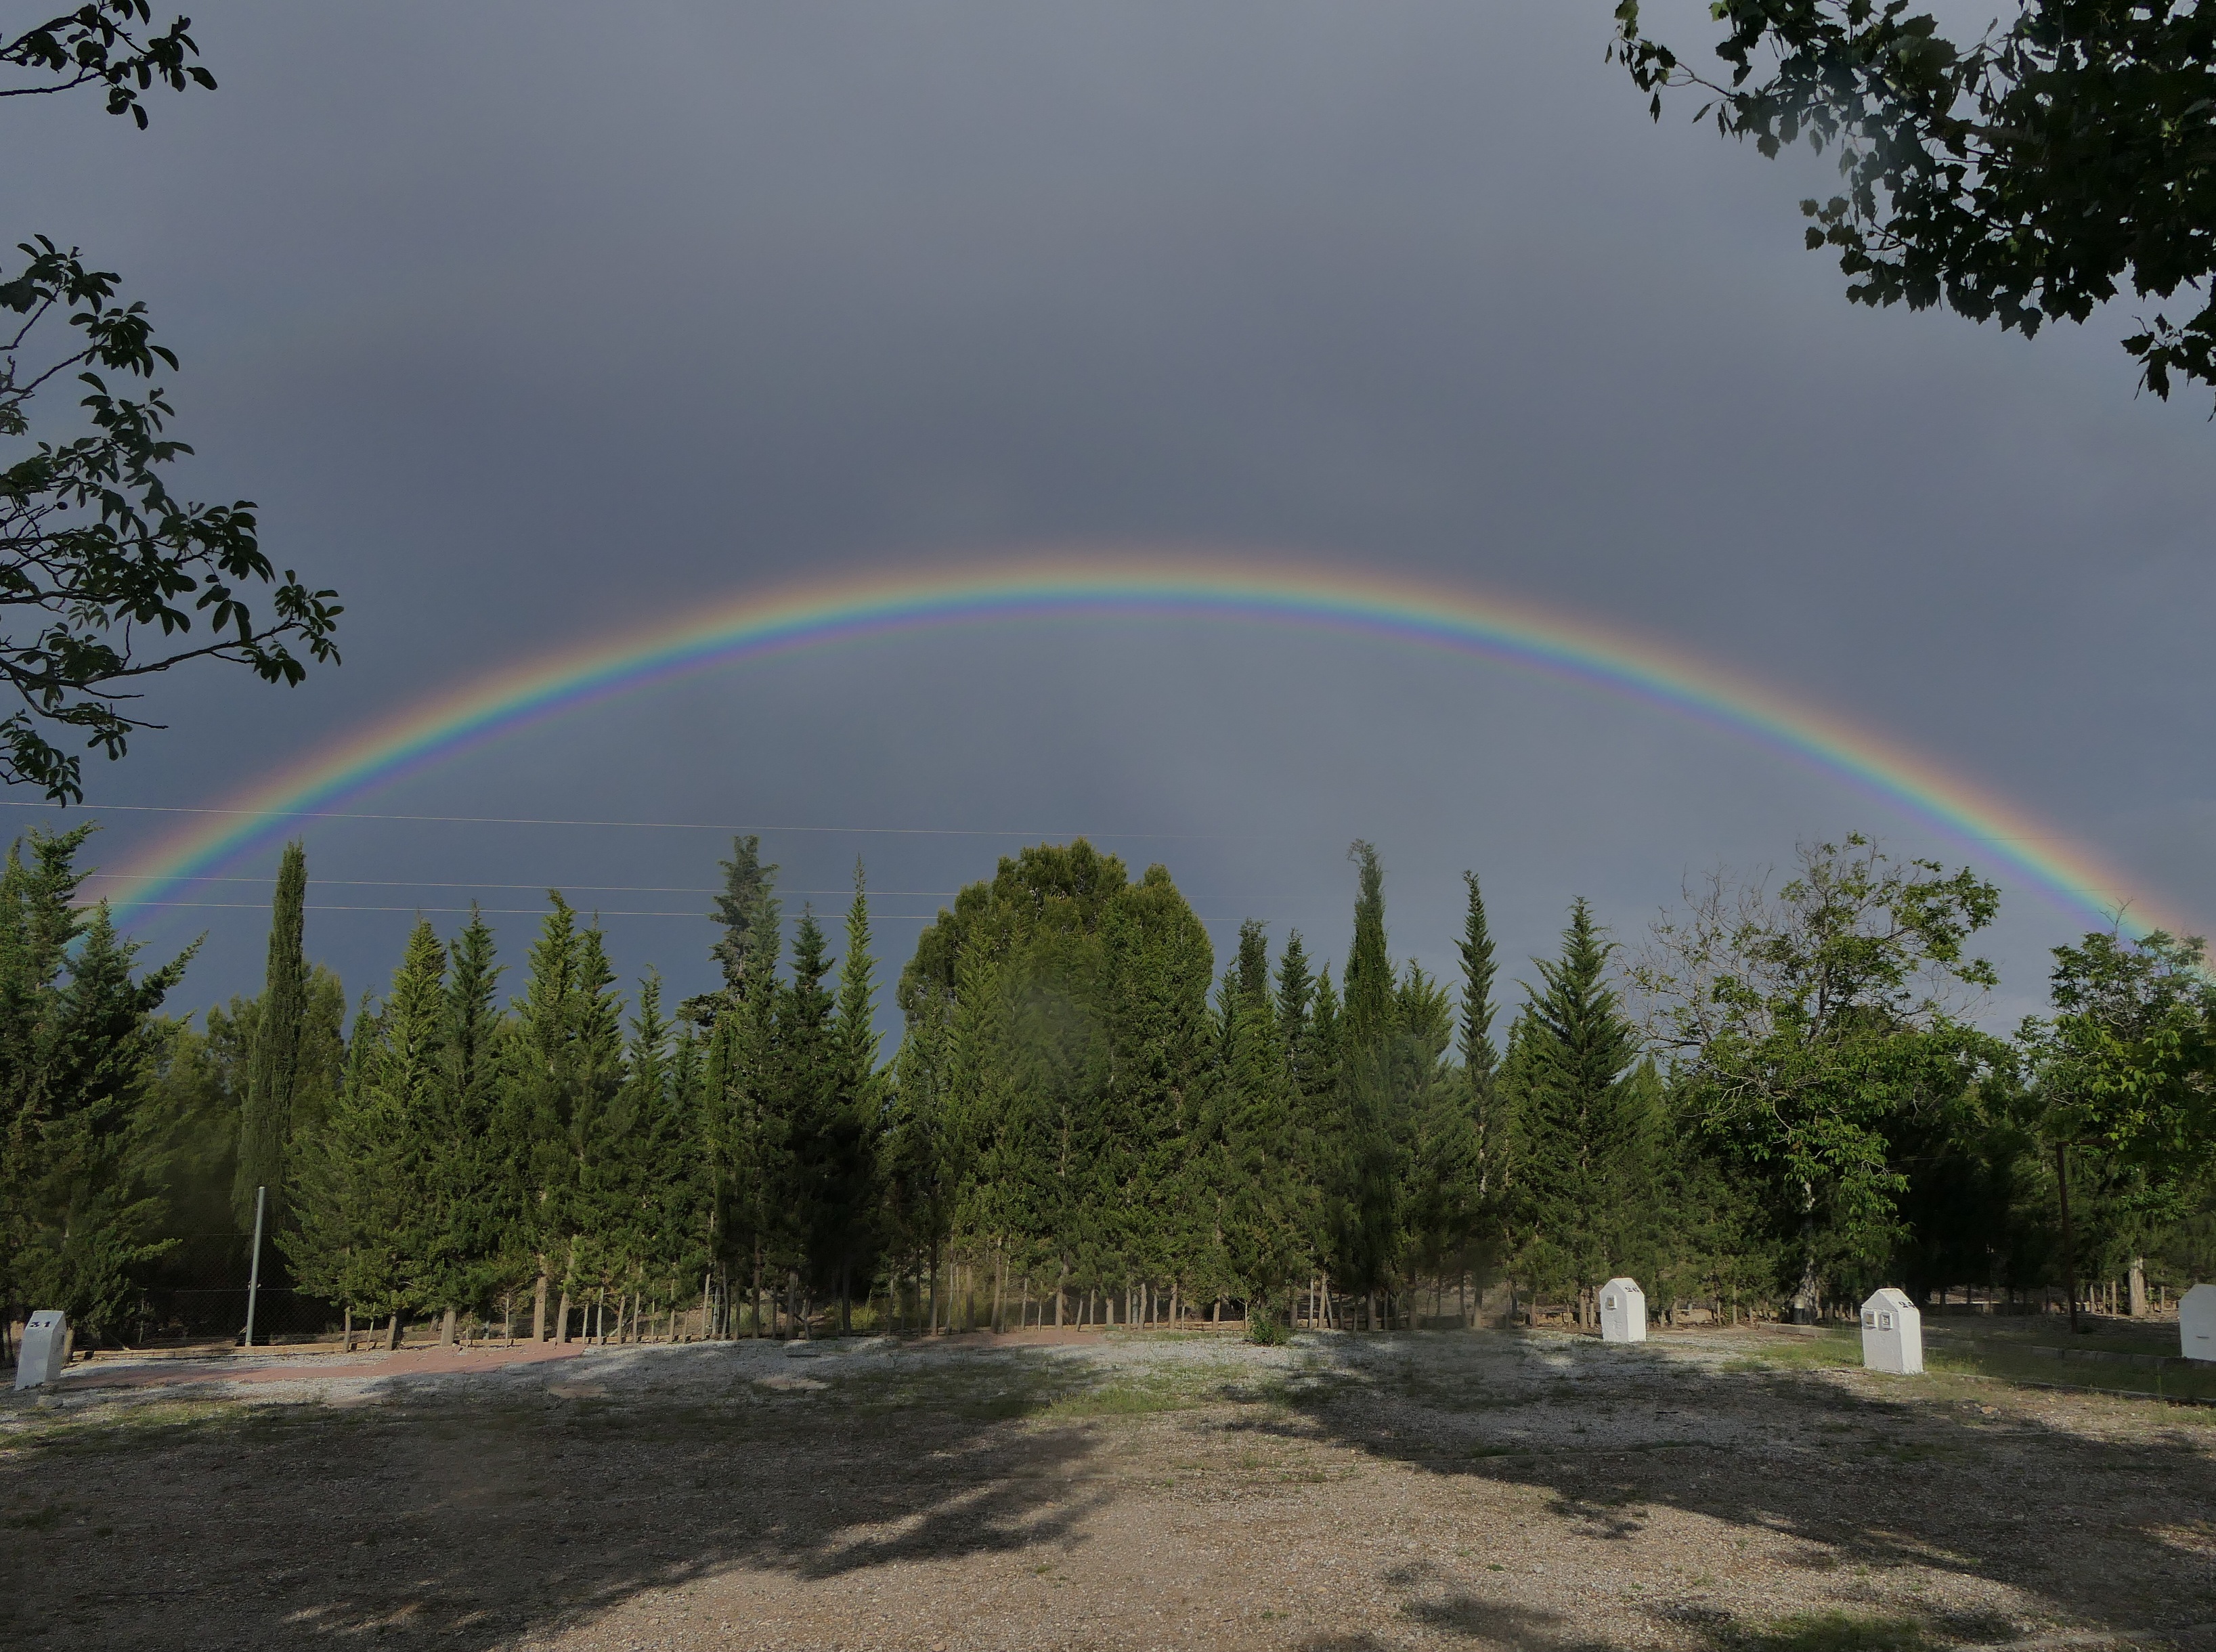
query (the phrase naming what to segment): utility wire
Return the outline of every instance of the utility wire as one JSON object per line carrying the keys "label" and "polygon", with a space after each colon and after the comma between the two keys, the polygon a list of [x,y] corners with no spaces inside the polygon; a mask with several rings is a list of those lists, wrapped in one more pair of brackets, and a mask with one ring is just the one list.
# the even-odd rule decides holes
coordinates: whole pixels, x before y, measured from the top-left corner
{"label": "utility wire", "polygon": [[[727,892],[721,887],[676,886],[594,885],[570,884],[557,878],[539,883],[502,883],[408,879],[353,879],[311,878],[305,881],[311,886],[402,887],[412,888],[589,891],[596,892],[669,892],[717,895]],[[193,876],[185,879],[194,884],[222,882],[265,885],[270,882],[268,876]],[[167,874],[144,872],[95,872],[85,874],[86,878],[145,881],[166,878]],[[871,889],[869,894],[906,897],[952,896],[956,891],[883,891]],[[851,886],[821,890],[778,889],[778,895],[823,896],[852,895]]]}
{"label": "utility wire", "polygon": [[[259,818],[296,818],[415,823],[625,828],[729,832],[1019,837],[1046,839],[1080,837],[1176,841],[1247,841],[1253,835],[1116,831],[1080,832],[1029,829],[823,825],[820,824],[737,826],[709,823],[535,817],[471,817],[325,811],[254,810],[213,807],[104,804],[79,805],[84,813],[143,812]],[[0,806],[51,810],[58,805],[39,801],[0,799]]]}

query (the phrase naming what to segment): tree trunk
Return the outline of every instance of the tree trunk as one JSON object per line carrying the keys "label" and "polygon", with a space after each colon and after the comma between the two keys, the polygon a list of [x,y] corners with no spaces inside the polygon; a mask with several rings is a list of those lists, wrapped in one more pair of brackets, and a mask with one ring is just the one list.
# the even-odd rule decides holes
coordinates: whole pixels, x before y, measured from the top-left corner
{"label": "tree trunk", "polygon": [[547,1327],[546,1322],[550,1280],[543,1264],[537,1276],[534,1291],[532,1341],[540,1342],[545,1340]]}
{"label": "tree trunk", "polygon": [[562,1291],[559,1298],[554,1341],[558,1344],[567,1344],[569,1340],[571,1299],[569,1291],[565,1287]]}
{"label": "tree trunk", "polygon": [[994,1335],[1003,1334],[1005,1328],[1004,1309],[1006,1273],[1005,1241],[995,1243],[994,1282],[991,1327]]}
{"label": "tree trunk", "polygon": [[[342,1322],[342,1351],[350,1354],[354,1349],[354,1338],[351,1305],[349,1302],[344,1306]],[[4,1322],[8,1316],[0,1314],[0,1335],[4,1335]]]}
{"label": "tree trunk", "polygon": [[386,1347],[388,1351],[397,1350],[399,1346],[401,1335],[401,1321],[399,1310],[396,1308],[391,1313],[387,1330]]}
{"label": "tree trunk", "polygon": [[445,1309],[442,1318],[439,1345],[442,1349],[450,1348],[454,1345],[457,1318],[457,1310],[451,1306]]}

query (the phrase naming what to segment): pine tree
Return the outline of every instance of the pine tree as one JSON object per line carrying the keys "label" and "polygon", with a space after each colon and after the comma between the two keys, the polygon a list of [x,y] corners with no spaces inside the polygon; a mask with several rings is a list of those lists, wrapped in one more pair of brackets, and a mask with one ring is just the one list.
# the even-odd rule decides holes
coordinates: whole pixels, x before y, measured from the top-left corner
{"label": "pine tree", "polygon": [[385,1002],[358,1015],[348,1076],[322,1131],[301,1146],[298,1209],[277,1239],[303,1287],[389,1322],[388,1338],[397,1341],[403,1312],[438,1303],[440,1217],[437,1196],[438,1158],[455,1146],[444,1137],[440,1094],[446,1079],[446,955],[428,922],[418,920]]}
{"label": "pine tree", "polygon": [[1557,960],[1536,960],[1542,980],[1519,1029],[1520,1136],[1519,1199],[1526,1234],[1519,1264],[1539,1289],[1590,1289],[1610,1277],[1625,1248],[1626,1225],[1638,1219],[1625,1204],[1638,1198],[1634,1174],[1653,1142],[1642,1114],[1644,1100],[1623,1082],[1639,1056],[1639,1040],[1607,978],[1613,947],[1593,922],[1587,903],[1575,901]]}
{"label": "pine tree", "polygon": [[1461,1273],[1461,1254],[1478,1230],[1478,1140],[1467,1072],[1448,1057],[1456,1033],[1455,1008],[1446,990],[1412,962],[1407,967],[1395,1000],[1399,1039],[1394,1067],[1396,1107],[1404,1138],[1406,1236],[1417,1273],[1438,1280],[1449,1272]]}
{"label": "pine tree", "polygon": [[370,1077],[372,1119],[391,1133],[397,1153],[398,1270],[393,1297],[411,1310],[453,1310],[466,1301],[470,1280],[453,1248],[457,1199],[473,1179],[465,1162],[474,1156],[477,1143],[453,1134],[446,952],[428,920],[417,920],[383,1009],[379,1058]]}
{"label": "pine tree", "polygon": [[630,1149],[617,1105],[625,1079],[624,1007],[601,931],[594,924],[577,934],[576,994],[573,1003],[575,1052],[568,1132],[562,1144],[571,1162],[570,1199],[566,1211],[566,1290],[593,1312],[597,1330],[610,1292],[621,1276],[625,1161]]}
{"label": "pine tree", "polygon": [[271,1206],[281,1212],[284,1202],[286,1156],[292,1126],[294,1093],[298,1084],[306,1005],[304,930],[305,869],[304,845],[294,841],[285,847],[275,886],[265,977],[251,1053],[233,1196],[234,1212],[243,1230],[252,1228],[258,1188],[267,1187]]}
{"label": "pine tree", "polygon": [[722,990],[686,1000],[680,1008],[680,1017],[703,1026],[711,1026],[717,1014],[742,1000],[753,977],[774,970],[781,929],[781,908],[773,891],[779,866],[760,861],[758,835],[734,836],[731,859],[717,862],[724,875],[724,888],[716,897],[710,918],[724,931],[710,950],[724,978]]}
{"label": "pine tree", "polygon": [[735,1267],[746,1284],[754,1334],[767,1334],[765,1298],[771,1267],[787,1239],[781,1213],[789,1178],[791,1134],[782,1106],[777,1062],[778,957],[781,936],[773,929],[763,933],[736,1001],[724,997],[710,1029],[704,1082],[714,1183],[711,1205],[719,1263],[728,1271]]}
{"label": "pine tree", "polygon": [[[514,1004],[514,1034],[508,1041],[500,1079],[499,1150],[519,1248],[527,1254],[533,1283],[533,1339],[546,1335],[551,1292],[569,1266],[569,1211],[576,1176],[576,1158],[569,1145],[582,1069],[578,1048],[581,945],[574,911],[557,891],[548,891],[551,908],[529,955],[524,994]],[[555,1334],[566,1335],[566,1319]]]}
{"label": "pine tree", "polygon": [[493,934],[473,903],[470,921],[455,938],[439,1014],[440,1064],[426,1120],[422,1268],[419,1286],[423,1302],[446,1315],[442,1337],[450,1336],[458,1313],[480,1305],[515,1263],[508,1250],[518,1213],[504,1196],[508,1180],[500,1174],[494,1133],[498,1113],[500,1014],[494,1001],[499,976]]}
{"label": "pine tree", "polygon": [[1217,1159],[1218,1242],[1231,1292],[1246,1302],[1249,1324],[1259,1328],[1283,1322],[1293,1283],[1308,1261],[1295,1156],[1296,1122],[1292,1075],[1270,983],[1265,934],[1261,924],[1251,920],[1241,926],[1239,950],[1227,974],[1220,1013],[1222,1029],[1214,1128],[1206,1134]]}

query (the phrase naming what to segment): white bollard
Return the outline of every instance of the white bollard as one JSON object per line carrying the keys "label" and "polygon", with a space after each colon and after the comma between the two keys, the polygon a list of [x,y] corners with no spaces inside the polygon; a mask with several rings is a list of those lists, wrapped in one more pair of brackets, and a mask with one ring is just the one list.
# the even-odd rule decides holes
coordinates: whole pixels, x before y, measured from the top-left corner
{"label": "white bollard", "polygon": [[1602,1340],[1606,1342],[1639,1342],[1647,1339],[1647,1321],[1645,1296],[1640,1286],[1632,1279],[1619,1277],[1610,1280],[1601,1289],[1599,1314]]}
{"label": "white bollard", "polygon": [[60,1376],[65,1369],[68,1349],[68,1328],[65,1316],[61,1310],[50,1310],[34,1312],[27,1323],[18,1351],[18,1360],[14,1388],[18,1390],[41,1385]]}
{"label": "white bollard", "polygon": [[2194,1285],[2178,1299],[2182,1352],[2184,1358],[2216,1362],[2216,1284],[2204,1282]]}
{"label": "white bollard", "polygon": [[1865,1369],[1899,1374],[1917,1374],[1924,1371],[1919,1311],[1905,1293],[1887,1286],[1878,1291],[1862,1305],[1862,1335]]}

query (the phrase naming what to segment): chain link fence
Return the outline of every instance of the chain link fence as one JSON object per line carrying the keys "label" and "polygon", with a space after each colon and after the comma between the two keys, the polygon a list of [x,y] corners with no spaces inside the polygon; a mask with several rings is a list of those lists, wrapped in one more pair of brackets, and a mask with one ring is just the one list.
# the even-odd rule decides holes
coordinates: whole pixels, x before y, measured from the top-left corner
{"label": "chain link fence", "polygon": [[[242,1335],[246,1324],[249,1287],[253,1274],[250,1238],[235,1234],[183,1235],[149,1271],[132,1333],[139,1346],[194,1342]],[[265,1242],[254,1314],[256,1344],[312,1340],[339,1331],[342,1317],[342,1305],[295,1287],[280,1254]]]}

